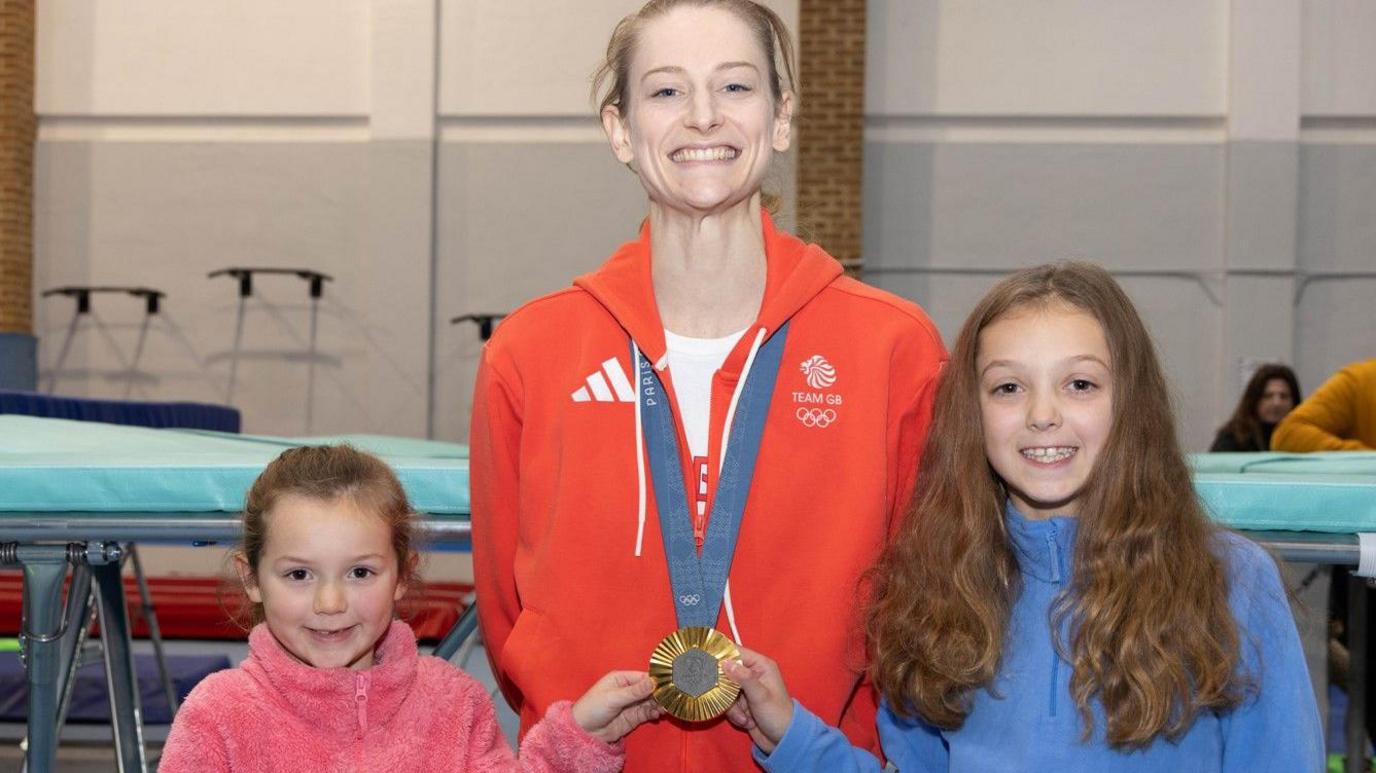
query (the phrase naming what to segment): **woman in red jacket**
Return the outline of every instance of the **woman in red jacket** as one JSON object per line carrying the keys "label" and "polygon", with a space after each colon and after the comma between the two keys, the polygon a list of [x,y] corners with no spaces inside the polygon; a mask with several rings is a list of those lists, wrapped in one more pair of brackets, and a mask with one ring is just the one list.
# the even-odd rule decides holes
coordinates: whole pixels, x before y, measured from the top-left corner
{"label": "woman in red jacket", "polygon": [[[937,331],[918,306],[849,279],[824,251],[777,229],[762,205],[761,183],[773,157],[790,146],[794,68],[789,33],[775,13],[750,0],[655,0],[617,25],[597,80],[602,119],[614,156],[636,173],[649,198],[642,234],[571,288],[531,301],[508,316],[483,351],[470,438],[474,553],[482,632],[502,689],[528,730],[554,700],[612,668],[644,668],[656,646],[679,628],[715,628],[715,636],[776,654],[799,698],[848,732],[853,743],[875,748],[875,694],[861,679],[864,662],[857,618],[860,577],[891,534],[912,488],[937,374],[946,356]],[[667,719],[641,727],[626,738],[627,770],[754,770],[748,737],[720,719]],[[709,684],[679,690],[681,703]]]}

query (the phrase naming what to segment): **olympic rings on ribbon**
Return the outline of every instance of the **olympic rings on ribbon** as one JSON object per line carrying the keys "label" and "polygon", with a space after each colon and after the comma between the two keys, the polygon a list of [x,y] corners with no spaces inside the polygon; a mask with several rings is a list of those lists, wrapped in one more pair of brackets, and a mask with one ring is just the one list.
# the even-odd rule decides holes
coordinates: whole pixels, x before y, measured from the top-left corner
{"label": "olympic rings on ribbon", "polygon": [[836,410],[830,409],[825,409],[798,407],[795,414],[799,421],[806,427],[826,428],[837,420]]}
{"label": "olympic rings on ribbon", "polygon": [[702,601],[700,594],[693,593],[695,594],[681,595],[679,598],[680,603],[686,606],[694,606],[700,603]]}

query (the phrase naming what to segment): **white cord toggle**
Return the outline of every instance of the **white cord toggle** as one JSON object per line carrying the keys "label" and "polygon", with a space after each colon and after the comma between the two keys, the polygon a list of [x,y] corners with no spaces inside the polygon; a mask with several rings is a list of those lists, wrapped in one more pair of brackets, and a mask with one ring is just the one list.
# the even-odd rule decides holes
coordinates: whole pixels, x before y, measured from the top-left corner
{"label": "white cord toggle", "polygon": [[739,646],[742,642],[737,625],[730,592],[729,577],[725,584],[724,593],[724,603],[728,621],[734,642]]}
{"label": "white cord toggle", "polygon": [[1362,577],[1371,578],[1376,577],[1376,533],[1358,533],[1359,549],[1359,564],[1355,574]]}

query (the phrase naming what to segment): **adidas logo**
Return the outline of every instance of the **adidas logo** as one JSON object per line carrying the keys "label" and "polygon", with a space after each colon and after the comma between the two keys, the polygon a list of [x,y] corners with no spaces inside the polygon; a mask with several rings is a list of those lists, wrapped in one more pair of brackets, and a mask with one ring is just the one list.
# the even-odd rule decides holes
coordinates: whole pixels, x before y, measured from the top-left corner
{"label": "adidas logo", "polygon": [[634,402],[636,398],[633,387],[618,359],[614,357],[603,361],[600,368],[585,379],[585,384],[571,393],[573,402]]}

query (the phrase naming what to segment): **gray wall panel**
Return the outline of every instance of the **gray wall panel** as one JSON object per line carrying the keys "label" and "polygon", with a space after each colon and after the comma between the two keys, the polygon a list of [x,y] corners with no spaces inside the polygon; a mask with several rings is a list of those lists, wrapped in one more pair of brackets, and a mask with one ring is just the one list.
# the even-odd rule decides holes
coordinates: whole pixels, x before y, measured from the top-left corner
{"label": "gray wall panel", "polygon": [[[161,314],[145,322],[142,308],[133,298],[99,297],[89,318],[82,319],[63,369],[54,369],[73,314],[71,300],[51,298],[39,302],[40,385],[66,393],[141,399],[227,400],[238,302],[232,279],[206,279],[207,271],[234,265],[308,267],[333,275],[319,308],[312,423],[308,423],[310,307],[305,283],[291,277],[261,277],[248,301],[233,402],[243,410],[245,431],[290,434],[329,431],[424,433],[424,405],[411,385],[424,382],[429,318],[414,300],[429,281],[428,250],[393,242],[389,249],[373,252],[366,237],[379,221],[369,217],[375,153],[394,154],[396,149],[355,143],[196,142],[40,142],[37,167],[39,215],[36,219],[36,290],[63,284],[152,285],[169,292]],[[404,162],[394,156],[381,163],[396,167]],[[428,234],[416,233],[419,245],[428,244]],[[144,348],[134,364],[141,334]]]}
{"label": "gray wall panel", "polygon": [[1228,266],[1289,270],[1294,267],[1297,236],[1297,185],[1299,149],[1295,142],[1229,142],[1227,163],[1228,173],[1227,202]]}
{"label": "gray wall panel", "polygon": [[1296,357],[1302,384],[1306,391],[1312,391],[1337,369],[1349,363],[1376,357],[1376,280],[1323,282],[1312,284],[1304,291],[1296,314],[1297,326]]}
{"label": "gray wall panel", "polygon": [[437,330],[437,436],[446,439],[465,439],[480,345],[474,325],[450,326],[449,318],[474,311],[506,312],[535,297],[571,284],[573,277],[597,268],[619,244],[634,238],[647,211],[644,191],[635,177],[617,162],[603,143],[446,143],[441,149],[438,215]]}
{"label": "gray wall panel", "polygon": [[1221,146],[1178,144],[1152,145],[1082,144],[886,144],[871,142],[866,145],[866,262],[873,267],[916,265],[1009,267],[1078,255],[1117,268],[1193,269],[1217,263],[1222,232],[1222,184],[1225,153]]}
{"label": "gray wall panel", "polygon": [[[1299,265],[1305,272],[1376,272],[1376,145],[1306,144],[1300,148]],[[1312,281],[1301,294],[1296,315],[1296,355],[1304,388],[1312,391],[1336,369],[1352,361],[1376,357],[1376,278]]]}
{"label": "gray wall panel", "polygon": [[[1376,271],[1376,145],[1307,144],[1300,148],[1300,221],[1299,253],[1301,266],[1310,271]],[[1376,299],[1376,285],[1369,285],[1372,297]]]}

